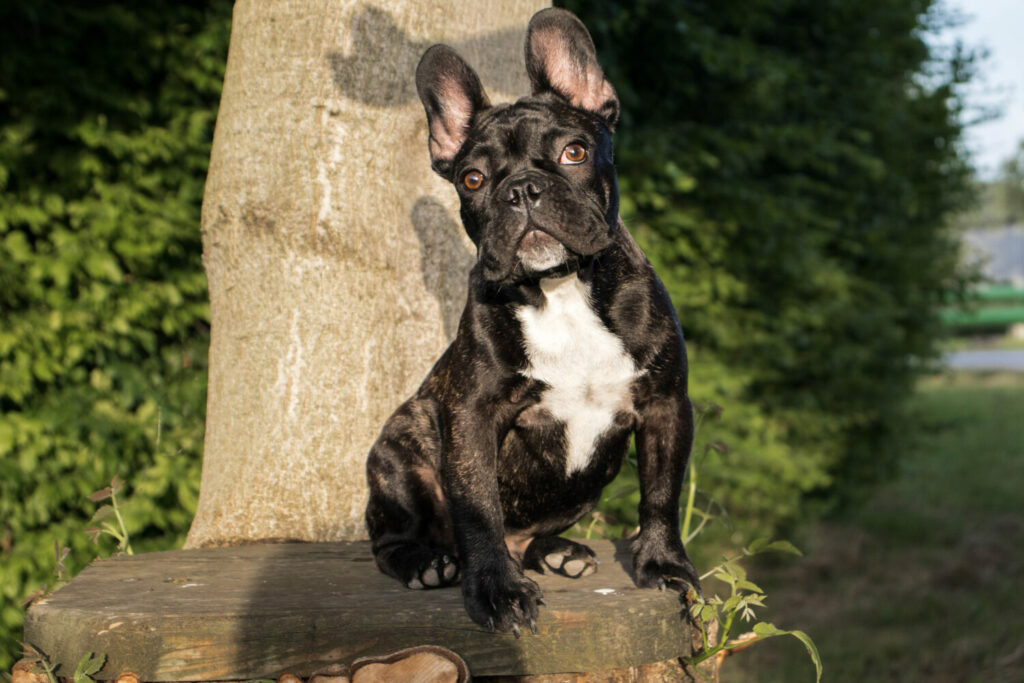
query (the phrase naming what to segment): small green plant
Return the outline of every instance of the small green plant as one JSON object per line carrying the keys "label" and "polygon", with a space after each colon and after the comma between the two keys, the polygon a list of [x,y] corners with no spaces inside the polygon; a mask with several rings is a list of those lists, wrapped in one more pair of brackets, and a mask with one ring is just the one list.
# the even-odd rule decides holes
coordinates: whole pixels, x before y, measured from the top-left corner
{"label": "small green plant", "polygon": [[66,566],[65,561],[71,551],[70,548],[64,547],[55,539],[54,544],[55,566],[54,573],[56,580],[52,587],[45,584],[24,599],[21,604],[23,607],[33,603],[37,600],[57,590],[69,581],[70,577]]}
{"label": "small green plant", "polygon": [[57,683],[56,670],[56,666],[51,664],[47,656],[29,643],[21,643],[23,652],[22,653],[23,658],[30,660],[35,663],[31,673],[45,676],[50,683]]}
{"label": "small green plant", "polygon": [[[118,554],[133,555],[129,534],[125,526],[118,503],[117,495],[123,487],[124,483],[116,475],[109,485],[95,492],[89,496],[90,500],[97,502],[109,500],[111,504],[101,506],[94,514],[91,521],[101,525],[86,530],[92,537],[93,542],[97,544],[101,535],[108,535],[114,538],[118,543],[117,550]],[[116,521],[116,525],[110,521],[111,516]]]}
{"label": "small green plant", "polygon": [[[743,559],[767,552],[783,552],[801,555],[800,551],[788,541],[763,538],[755,541],[736,554],[728,557],[701,576],[701,581],[711,578],[729,587],[729,594],[724,598],[716,594],[701,596],[692,588],[687,595],[691,620],[699,630],[704,648],[688,660],[694,670],[701,664],[716,657],[718,667],[726,654],[743,649],[768,638],[785,635],[796,637],[804,644],[816,668],[816,680],[820,682],[822,671],[821,659],[812,639],[803,631],[780,629],[768,622],[757,621],[754,609],[764,606],[765,593],[763,589],[748,579],[746,571],[740,563]],[[681,533],[684,543],[688,543],[700,533],[708,523],[719,516],[711,513],[716,504],[711,498],[703,511],[696,506],[698,475],[702,459],[712,453],[727,454],[729,448],[719,440],[705,444],[698,458],[694,458],[689,467],[685,489],[687,493]],[[723,408],[713,403],[696,407],[695,433],[699,433],[699,428],[707,416],[719,417]],[[740,622],[753,623],[748,631],[738,635],[733,634]],[[701,517],[698,525],[691,533],[690,528],[695,516]]]}
{"label": "small green plant", "polygon": [[73,675],[73,683],[93,683],[93,677],[102,668],[106,661],[106,655],[103,654],[95,656],[90,652],[85,654],[79,662]]}
{"label": "small green plant", "polygon": [[[822,665],[819,653],[811,638],[804,631],[780,629],[768,622],[756,621],[754,607],[764,607],[765,591],[748,579],[740,560],[763,552],[778,551],[801,554],[799,550],[786,541],[772,541],[768,539],[759,539],[742,550],[741,554],[730,557],[701,576],[702,581],[711,577],[729,586],[730,592],[724,599],[716,594],[704,598],[691,589],[688,596],[692,621],[699,627],[704,647],[702,651],[689,659],[694,668],[713,657],[723,658],[728,653],[746,648],[762,640],[776,636],[791,635],[803,643],[816,668],[816,680],[821,681]],[[737,619],[747,623],[754,622],[749,630],[739,635],[734,635]]]}
{"label": "small green plant", "polygon": [[[106,656],[102,654],[94,656],[90,651],[82,657],[71,677],[72,683],[94,683],[93,676],[101,670],[106,661]],[[56,674],[57,665],[52,664],[47,656],[37,648],[28,643],[22,643],[23,653],[24,658],[31,660],[36,664],[33,673],[45,676],[50,683],[58,683],[58,678]]]}
{"label": "small green plant", "polygon": [[[86,529],[95,544],[99,538],[102,534],[110,535],[118,541],[118,554],[133,554],[129,535],[124,524],[117,498],[118,494],[124,486],[124,482],[116,475],[108,486],[93,493],[89,497],[94,503],[110,499],[110,504],[101,506],[93,516],[91,521],[102,523],[101,527]],[[71,579],[65,561],[71,552],[70,548],[62,547],[58,540],[54,544],[56,582],[49,588],[45,584],[25,600],[23,604],[29,604],[57,590]],[[90,651],[80,659],[71,677],[72,683],[94,683],[93,676],[101,670],[106,661],[106,654],[95,655]],[[23,657],[33,660],[35,664],[34,673],[45,675],[49,683],[59,683],[56,674],[57,665],[52,664],[44,653],[30,643],[22,643]],[[108,521],[112,516],[116,522],[117,526]]]}

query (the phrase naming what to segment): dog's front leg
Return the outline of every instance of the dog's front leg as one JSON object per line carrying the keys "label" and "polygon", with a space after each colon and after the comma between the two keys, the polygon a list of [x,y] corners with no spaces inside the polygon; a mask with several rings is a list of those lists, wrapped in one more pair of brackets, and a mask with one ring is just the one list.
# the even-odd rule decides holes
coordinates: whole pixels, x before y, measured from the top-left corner
{"label": "dog's front leg", "polygon": [[686,553],[680,534],[679,502],[683,479],[693,440],[693,415],[691,403],[685,395],[672,395],[654,399],[640,410],[640,420],[636,433],[636,444],[641,494],[639,513],[640,530],[633,543],[634,563],[634,579],[639,587],[668,587],[683,591],[687,590],[686,584],[700,591],[699,578]]}
{"label": "dog's front leg", "polygon": [[451,416],[450,433],[444,456],[444,480],[452,518],[457,549],[462,563],[462,588],[466,609],[471,618],[478,623],[501,631],[513,631],[518,636],[522,625],[534,630],[542,594],[536,583],[525,576],[521,567],[509,554],[504,542],[504,516],[499,496],[496,467],[498,453],[499,435],[487,410],[470,409]]}

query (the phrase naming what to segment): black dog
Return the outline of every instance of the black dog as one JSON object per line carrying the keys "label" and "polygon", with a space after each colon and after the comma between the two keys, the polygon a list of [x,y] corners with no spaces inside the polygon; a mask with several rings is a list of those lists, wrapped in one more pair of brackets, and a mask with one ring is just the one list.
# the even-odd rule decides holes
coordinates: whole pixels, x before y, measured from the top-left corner
{"label": "black dog", "polygon": [[446,586],[461,580],[466,608],[473,621],[504,631],[534,626],[542,593],[523,568],[575,577],[594,572],[597,563],[590,548],[558,536],[594,507],[602,490],[618,473],[631,435],[635,434],[641,490],[640,529],[633,543],[635,582],[642,587],[699,585],[679,535],[679,494],[693,438],[692,408],[687,393],[687,362],[681,329],[662,283],[619,219],[611,134],[619,109],[617,97],[598,64],[592,40],[582,23],[567,10],[547,9],[533,16],[528,29],[525,61],[534,94],[513,104],[491,106],[474,71],[449,47],[435,44],[422,56],[415,81],[428,118],[432,167],[459,191],[463,224],[479,252],[456,338],[429,373],[419,390],[389,418],[368,457],[369,500],[366,519],[378,568],[413,589]]}

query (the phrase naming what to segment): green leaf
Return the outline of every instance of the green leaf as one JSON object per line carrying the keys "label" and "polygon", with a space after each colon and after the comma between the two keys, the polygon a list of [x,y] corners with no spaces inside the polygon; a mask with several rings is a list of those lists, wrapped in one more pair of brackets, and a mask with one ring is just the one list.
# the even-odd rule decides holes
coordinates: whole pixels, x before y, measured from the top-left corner
{"label": "green leaf", "polygon": [[798,548],[788,541],[782,540],[771,542],[761,550],[761,552],[774,551],[789,553],[801,556],[804,554]]}
{"label": "green leaf", "polygon": [[750,605],[758,606],[763,607],[764,605],[763,601],[766,596],[763,594],[748,593],[743,596],[744,602]]}
{"label": "green leaf", "polygon": [[790,542],[784,540],[772,541],[768,538],[761,538],[756,540],[747,547],[744,552],[749,555],[753,555],[770,551],[785,552],[801,556],[804,554]]}
{"label": "green leaf", "polygon": [[754,625],[752,629],[754,633],[760,636],[767,637],[784,634],[785,632],[779,629],[773,624],[769,622],[759,622]]}
{"label": "green leaf", "polygon": [[95,658],[91,652],[83,656],[79,662],[73,675],[73,679],[74,683],[91,683],[92,679],[91,677],[97,673],[103,666],[106,660],[106,655],[101,654]]}
{"label": "green leaf", "polygon": [[734,576],[729,573],[722,571],[714,573],[713,577],[721,581],[730,585],[730,586],[734,585],[736,580]]}
{"label": "green leaf", "polygon": [[109,505],[104,505],[98,508],[90,520],[90,522],[101,522],[111,517],[114,513],[113,508]]}
{"label": "green leaf", "polygon": [[815,645],[810,637],[805,632],[796,630],[786,632],[795,637],[803,643],[816,668],[816,682],[820,682],[822,674],[823,667],[819,653]]}
{"label": "green leaf", "polygon": [[19,232],[14,232],[7,235],[4,240],[3,245],[9,258],[16,262],[27,262],[32,258],[33,254],[31,246],[23,233]]}
{"label": "green leaf", "polygon": [[120,282],[122,278],[122,272],[116,260],[110,254],[101,252],[91,252],[84,261],[84,265],[89,275],[95,278],[99,278],[111,282]]}
{"label": "green leaf", "polygon": [[758,553],[764,546],[768,545],[771,541],[770,537],[763,537],[757,539],[748,545],[744,552],[752,555]]}
{"label": "green leaf", "polygon": [[726,612],[730,612],[734,611],[741,602],[743,598],[739,595],[734,595],[727,599],[722,608]]}
{"label": "green leaf", "polygon": [[753,632],[762,638],[772,637],[786,635],[790,635],[801,641],[804,645],[815,666],[816,672],[816,682],[820,682],[822,674],[823,668],[820,655],[813,641],[805,632],[797,630],[788,631],[779,629],[773,624],[766,622],[758,622],[752,627]]}

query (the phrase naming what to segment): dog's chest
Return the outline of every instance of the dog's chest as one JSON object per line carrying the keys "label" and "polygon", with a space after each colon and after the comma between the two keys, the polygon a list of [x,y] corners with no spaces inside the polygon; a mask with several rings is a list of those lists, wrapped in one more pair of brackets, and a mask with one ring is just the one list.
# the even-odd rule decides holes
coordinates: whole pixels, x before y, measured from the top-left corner
{"label": "dog's chest", "polygon": [[547,384],[539,406],[565,425],[567,473],[583,470],[590,460],[597,440],[612,424],[617,413],[632,410],[632,385],[639,373],[632,358],[626,351],[620,339],[605,327],[589,303],[589,289],[575,274],[562,278],[541,280],[545,301],[541,307],[523,306],[517,312],[524,340],[528,364],[522,375]]}

